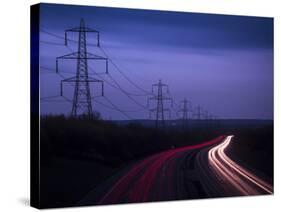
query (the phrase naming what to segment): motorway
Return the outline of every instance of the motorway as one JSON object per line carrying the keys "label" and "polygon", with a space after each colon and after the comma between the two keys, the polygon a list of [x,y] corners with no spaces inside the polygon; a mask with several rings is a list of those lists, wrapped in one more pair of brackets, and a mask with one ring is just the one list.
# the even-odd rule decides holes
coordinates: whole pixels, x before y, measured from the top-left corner
{"label": "motorway", "polygon": [[225,150],[232,142],[233,136],[221,136],[212,140],[196,145],[177,148],[168,150],[148,157],[133,165],[123,174],[117,179],[101,194],[102,198],[94,201],[92,197],[95,191],[89,193],[79,204],[104,204],[127,203],[174,200],[232,196],[267,194],[272,194],[273,190],[272,186],[268,184],[232,160],[225,154]]}
{"label": "motorway", "polygon": [[231,142],[233,136],[227,136],[225,140],[220,144],[216,146],[208,151],[208,158],[209,164],[219,179],[227,185],[227,187],[232,187],[232,191],[233,190],[239,191],[240,195],[250,195],[267,194],[272,194],[273,190],[272,186],[267,183],[236,163],[225,154],[225,150]]}

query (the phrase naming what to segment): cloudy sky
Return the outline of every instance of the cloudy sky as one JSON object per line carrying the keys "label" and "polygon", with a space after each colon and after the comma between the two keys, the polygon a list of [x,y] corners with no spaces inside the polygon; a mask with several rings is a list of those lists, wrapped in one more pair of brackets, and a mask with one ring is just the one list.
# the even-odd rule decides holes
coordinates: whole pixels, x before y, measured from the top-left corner
{"label": "cloudy sky", "polygon": [[[65,61],[60,64],[61,76],[54,73],[56,57],[77,51],[77,43],[69,41],[69,48],[64,46],[64,30],[79,26],[81,17],[85,20],[87,26],[100,31],[101,49],[90,44],[95,44],[95,36],[87,33],[88,51],[95,54],[104,56],[104,51],[119,68],[136,86],[127,80],[116,68],[113,64],[109,62],[109,70],[110,76],[99,74],[105,72],[102,64],[95,62],[89,62],[89,73],[96,78],[105,80],[105,97],[99,97],[101,90],[98,84],[91,86],[92,96],[96,97],[93,101],[93,110],[100,112],[105,119],[128,119],[124,114],[114,108],[108,99],[119,109],[126,112],[131,118],[148,118],[148,111],[143,108],[147,106],[147,94],[143,90],[150,92],[152,84],[156,83],[160,79],[169,86],[170,96],[174,98],[175,103],[174,110],[178,110],[179,102],[185,98],[192,102],[193,107],[199,105],[214,115],[225,118],[273,119],[273,19],[269,18],[238,16],[214,15],[194,13],[183,13],[156,11],[77,6],[70,6],[43,4],[41,8],[40,31],[40,62],[41,68],[40,87],[41,97],[46,101],[41,101],[41,114],[60,113],[70,114],[72,105],[61,97],[43,98],[59,95],[61,77],[70,77],[75,75],[76,69],[76,62]],[[64,94],[70,101],[73,97],[73,85],[65,85]],[[70,33],[68,38],[72,40],[78,40],[78,34]],[[150,108],[155,107],[151,103]],[[177,117],[173,112],[173,118]]]}

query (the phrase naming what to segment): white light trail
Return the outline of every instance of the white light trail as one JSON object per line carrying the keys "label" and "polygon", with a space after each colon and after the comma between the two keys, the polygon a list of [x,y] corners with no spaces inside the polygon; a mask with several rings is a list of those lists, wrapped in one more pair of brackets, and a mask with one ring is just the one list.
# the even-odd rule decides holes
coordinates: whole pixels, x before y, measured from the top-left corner
{"label": "white light trail", "polygon": [[208,153],[208,160],[210,165],[221,179],[229,183],[243,195],[252,195],[264,193],[272,194],[273,190],[272,186],[267,183],[245,169],[232,160],[225,154],[225,150],[232,140],[233,136],[227,136],[224,141],[220,144],[210,149]]}

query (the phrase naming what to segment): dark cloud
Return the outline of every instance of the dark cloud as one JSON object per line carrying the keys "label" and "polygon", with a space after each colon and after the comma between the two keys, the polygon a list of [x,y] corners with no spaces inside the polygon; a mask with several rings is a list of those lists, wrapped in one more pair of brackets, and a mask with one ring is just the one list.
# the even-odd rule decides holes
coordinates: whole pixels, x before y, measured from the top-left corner
{"label": "dark cloud", "polygon": [[103,33],[120,42],[140,42],[152,45],[171,45],[177,47],[220,48],[273,48],[273,18],[224,15],[216,15],[197,13],[169,12],[165,11],[140,10],[113,8],[57,5],[45,4],[42,7],[43,24],[52,24],[52,29],[58,29],[72,27],[74,23],[79,24],[79,19],[83,17],[89,25],[95,27]]}
{"label": "dark cloud", "polygon": [[[223,118],[260,118],[273,119],[273,18],[201,14],[123,9],[43,4],[41,11],[41,28],[58,36],[58,37],[43,32],[39,35],[41,40],[40,53],[40,64],[55,71],[55,58],[71,51],[77,49],[77,42],[70,42],[71,49],[65,47],[63,38],[65,29],[79,26],[80,18],[84,18],[89,27],[93,27],[101,32],[101,39],[102,47],[129,78],[145,90],[150,90],[152,84],[161,79],[169,85],[176,101],[186,98],[192,101],[195,105],[200,104],[206,109]],[[141,109],[125,95],[121,92],[105,83],[105,95],[122,109],[135,110]],[[55,74],[41,74],[41,83],[40,91],[42,96],[54,95],[59,92],[58,88],[61,79]],[[50,103],[42,103],[41,113],[69,112],[71,106],[67,102],[61,105]],[[133,93],[141,93],[133,86],[110,64],[109,68],[110,73],[121,85],[125,89]],[[104,108],[94,103],[94,109],[100,111],[105,118],[121,119],[125,118],[117,111],[108,111]],[[75,74],[76,68],[75,60],[71,63],[68,61],[60,66],[65,72]],[[100,49],[88,45],[88,51],[103,55]],[[71,99],[73,95],[73,90],[71,86],[65,90],[66,96]],[[136,114],[135,118],[147,118],[147,110]],[[146,97],[135,97],[138,102],[146,104]],[[79,38],[77,34],[71,33],[68,38],[75,40]],[[93,35],[87,35],[88,44],[94,42]],[[89,62],[89,67],[97,68],[97,72],[101,72],[97,66]],[[108,76],[104,76],[107,81],[114,83]]]}

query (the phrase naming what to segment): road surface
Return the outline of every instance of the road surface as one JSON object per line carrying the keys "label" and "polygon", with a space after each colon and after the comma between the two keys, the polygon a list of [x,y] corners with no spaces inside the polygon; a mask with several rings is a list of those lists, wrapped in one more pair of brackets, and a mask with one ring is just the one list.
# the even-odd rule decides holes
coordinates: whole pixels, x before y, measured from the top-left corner
{"label": "road surface", "polygon": [[131,167],[120,176],[104,191],[98,190],[94,190],[79,202],[79,205],[96,204],[104,204],[127,203],[174,200],[203,198],[247,195],[268,194],[272,194],[272,186],[268,184],[236,163],[227,156],[224,151],[231,143],[233,136],[220,136],[218,138],[196,145],[177,148],[162,152],[151,156],[137,163]]}

